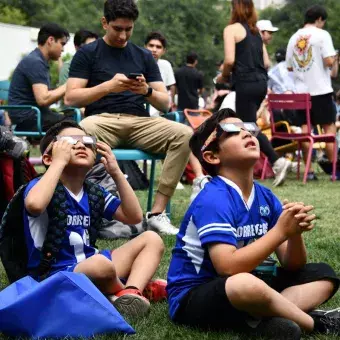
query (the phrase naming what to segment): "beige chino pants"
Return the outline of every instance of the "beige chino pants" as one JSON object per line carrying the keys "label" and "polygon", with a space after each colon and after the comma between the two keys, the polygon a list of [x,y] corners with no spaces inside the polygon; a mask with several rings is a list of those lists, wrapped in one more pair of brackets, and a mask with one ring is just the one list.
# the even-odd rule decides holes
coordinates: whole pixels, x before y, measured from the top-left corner
{"label": "beige chino pants", "polygon": [[193,131],[188,127],[182,124],[165,119],[161,117],[141,117],[125,114],[118,114],[102,113],[102,114],[90,116],[81,121],[80,124],[88,134],[95,136],[97,139],[106,143],[112,148],[118,147],[126,147],[135,148],[152,153],[157,153],[166,154],[159,182],[158,191],[165,196],[171,197],[178,183],[187,164],[190,152],[189,141]]}

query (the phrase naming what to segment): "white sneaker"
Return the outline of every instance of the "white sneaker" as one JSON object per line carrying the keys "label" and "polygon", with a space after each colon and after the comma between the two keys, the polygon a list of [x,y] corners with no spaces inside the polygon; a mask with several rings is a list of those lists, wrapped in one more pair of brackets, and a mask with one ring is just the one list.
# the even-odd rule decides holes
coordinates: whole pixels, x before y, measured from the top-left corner
{"label": "white sneaker", "polygon": [[282,184],[283,184],[284,181],[288,171],[291,169],[291,161],[283,157],[280,157],[273,165],[273,171],[275,175],[275,179],[273,182],[273,186],[278,186]]}
{"label": "white sneaker", "polygon": [[180,182],[178,182],[176,188],[176,190],[183,190],[185,188],[183,184]]}
{"label": "white sneaker", "polygon": [[197,177],[193,180],[192,189],[192,193],[190,197],[190,202],[192,202],[196,197],[199,193],[210,180],[211,176],[199,176],[201,177]]}
{"label": "white sneaker", "polygon": [[158,215],[150,217],[148,216],[152,213],[148,212],[146,214],[146,220],[148,225],[148,229],[151,230],[156,231],[156,232],[168,235],[175,235],[178,233],[179,229],[175,227],[171,224],[170,220],[166,214],[164,212]]}

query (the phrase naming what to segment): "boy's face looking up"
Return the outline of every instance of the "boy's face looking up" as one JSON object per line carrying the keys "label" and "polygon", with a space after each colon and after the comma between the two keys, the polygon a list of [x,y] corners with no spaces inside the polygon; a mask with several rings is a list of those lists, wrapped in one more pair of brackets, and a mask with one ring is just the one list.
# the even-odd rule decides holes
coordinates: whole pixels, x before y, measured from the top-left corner
{"label": "boy's face looking up", "polygon": [[[223,132],[221,136],[218,138],[219,144],[219,152],[203,151],[203,157],[206,162],[217,165],[220,171],[223,168],[235,169],[248,168],[253,166],[260,157],[260,153],[259,144],[257,138],[248,131],[241,129],[239,133],[233,132],[234,133]],[[243,123],[240,119],[232,117],[220,121],[220,123]]]}
{"label": "boy's face looking up", "polygon": [[162,57],[165,54],[166,50],[161,43],[162,42],[156,39],[152,39],[147,43],[145,47],[152,52],[152,54],[156,61]]}
{"label": "boy's face looking up", "polygon": [[[84,168],[89,170],[93,167],[95,159],[96,154],[95,149],[95,145],[91,144],[87,144],[81,141],[82,138],[79,138],[78,142],[72,146],[71,157],[67,166],[67,167],[71,167]],[[64,129],[57,135],[58,142],[68,139],[66,137],[75,136],[75,137],[82,136],[87,136],[85,132],[77,128],[69,127]],[[44,163],[49,166],[53,160],[54,153],[49,146],[43,156]],[[78,139],[77,137],[72,139]],[[53,141],[53,145],[54,143],[57,141]],[[66,138],[60,138],[64,137]]]}

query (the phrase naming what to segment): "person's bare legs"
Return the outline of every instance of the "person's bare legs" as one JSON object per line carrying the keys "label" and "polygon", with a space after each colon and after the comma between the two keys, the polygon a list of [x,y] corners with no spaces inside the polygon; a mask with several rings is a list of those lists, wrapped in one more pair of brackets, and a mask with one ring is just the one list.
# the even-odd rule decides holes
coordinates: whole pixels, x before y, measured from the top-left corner
{"label": "person's bare legs", "polygon": [[225,287],[226,293],[230,302],[235,308],[246,312],[255,317],[280,317],[291,320],[298,324],[301,328],[307,332],[311,332],[314,327],[314,322],[313,318],[304,312],[292,302],[282,295],[270,287],[264,282],[251,274],[247,273],[241,273],[230,277],[227,279]]}
{"label": "person's bare legs", "polygon": [[75,267],[74,272],[79,273],[84,273],[98,288],[103,294],[113,294],[123,289],[124,287],[119,278],[116,271],[115,267],[111,261],[101,254],[97,254],[81,262]]}
{"label": "person's bare legs", "polygon": [[151,279],[155,273],[160,262],[164,251],[164,245],[160,236],[152,231],[146,231],[137,237],[114,250],[111,255],[113,264],[115,266],[118,277],[127,279],[126,286],[132,286],[137,288],[141,291],[143,291],[147,284]]}
{"label": "person's bare legs", "polygon": [[334,290],[334,283],[330,281],[326,280],[318,281],[296,286],[289,287],[281,292],[281,295],[285,297],[288,300],[294,303],[297,307],[306,312],[308,312],[320,305],[328,299],[331,295]]}
{"label": "person's bare legs", "polygon": [[[325,152],[328,159],[331,163],[333,160],[333,148],[336,147],[333,143],[326,143]],[[330,124],[322,125],[322,127],[324,131],[325,134],[336,134],[336,127],[334,123]]]}
{"label": "person's bare legs", "polygon": [[164,211],[168,202],[169,202],[170,198],[170,197],[163,194],[158,191],[157,191],[155,195],[154,202],[152,209],[151,208],[151,213],[159,213]]}
{"label": "person's bare legs", "polygon": [[164,245],[162,239],[155,233],[151,231],[147,231],[134,239],[126,243],[112,252],[112,261],[100,254],[95,255],[81,262],[75,267],[74,272],[83,273],[89,277],[102,293],[107,294],[114,294],[125,288],[119,278],[127,278],[126,286],[133,286],[142,291],[153,276],[159,264],[164,251]]}

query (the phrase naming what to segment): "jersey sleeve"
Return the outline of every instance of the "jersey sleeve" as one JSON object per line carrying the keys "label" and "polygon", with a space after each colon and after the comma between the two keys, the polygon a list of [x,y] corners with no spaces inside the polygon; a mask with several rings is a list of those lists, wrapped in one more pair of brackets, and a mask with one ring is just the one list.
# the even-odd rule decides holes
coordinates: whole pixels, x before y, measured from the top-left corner
{"label": "jersey sleeve", "polygon": [[231,197],[227,197],[226,195],[221,195],[209,200],[205,199],[203,203],[198,205],[193,213],[193,223],[197,226],[197,230],[202,246],[205,246],[212,243],[224,243],[232,245],[236,247],[237,243],[236,233],[237,223]]}
{"label": "jersey sleeve", "polygon": [[322,39],[321,52],[322,58],[334,57],[336,54],[332,40],[331,36],[328,32],[324,31],[324,38]]}
{"label": "jersey sleeve", "polygon": [[157,64],[150,51],[147,51],[146,56],[145,63],[146,61],[146,74],[144,74],[144,76],[146,80],[147,83],[156,82],[162,82],[162,78],[160,73],[159,68]]}
{"label": "jersey sleeve", "polygon": [[117,197],[113,195],[109,192],[103,188],[102,188],[104,195],[104,201],[105,199],[103,216],[106,220],[111,221],[113,218],[113,216],[117,209],[121,203],[121,200]]}
{"label": "jersey sleeve", "polygon": [[69,70],[69,78],[73,78],[90,79],[91,71],[91,63],[92,63],[90,50],[82,48],[77,51],[72,60]]}
{"label": "jersey sleeve", "polygon": [[25,67],[25,74],[29,80],[29,81],[31,85],[38,84],[43,84],[49,86],[50,83],[49,74],[47,70],[46,65],[42,62],[44,61],[36,60],[32,61],[30,60]]}

